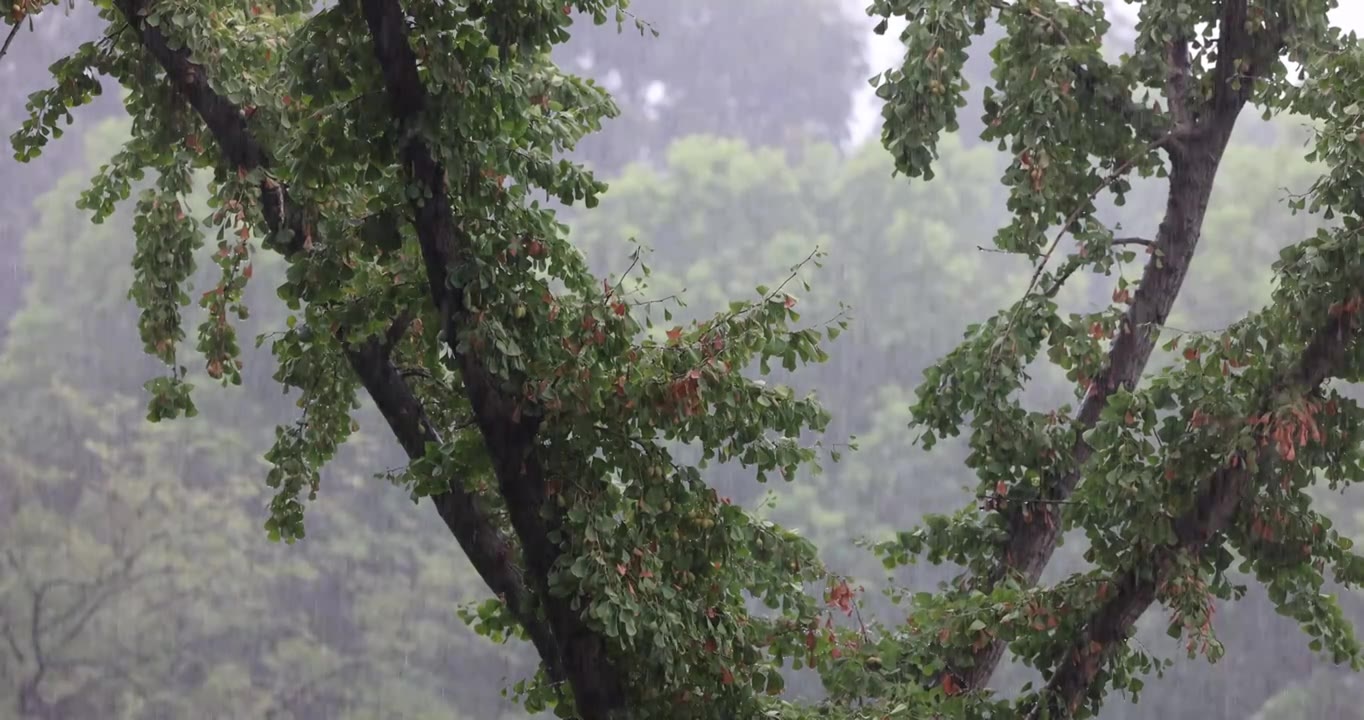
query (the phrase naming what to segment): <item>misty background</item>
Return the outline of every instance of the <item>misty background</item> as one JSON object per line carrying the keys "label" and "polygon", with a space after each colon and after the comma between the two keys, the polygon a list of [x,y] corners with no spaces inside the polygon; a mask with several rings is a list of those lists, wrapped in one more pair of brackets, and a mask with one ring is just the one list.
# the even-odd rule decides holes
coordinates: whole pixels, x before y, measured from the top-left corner
{"label": "misty background", "polygon": [[[245,386],[228,390],[200,381],[198,418],[146,424],[142,386],[160,367],[142,354],[129,287],[133,238],[127,209],[98,226],[74,206],[89,179],[126,139],[129,127],[117,87],[110,84],[61,139],[27,165],[0,155],[0,409],[0,719],[265,718],[308,720],[387,718],[511,719],[526,715],[497,691],[534,671],[534,653],[477,637],[459,617],[460,607],[489,595],[436,515],[376,475],[404,462],[383,421],[369,407],[360,414],[362,430],[331,466],[307,517],[308,538],[294,547],[267,542],[265,462],[275,425],[295,421],[300,411],[275,385],[269,349],[247,350]],[[943,443],[928,454],[914,445],[906,411],[924,369],[952,348],[966,327],[1019,298],[1033,269],[1026,259],[983,250],[1005,220],[1001,153],[979,140],[979,90],[989,83],[994,27],[975,44],[966,71],[976,102],[961,112],[962,131],[942,144],[939,176],[927,184],[891,177],[891,161],[879,144],[879,109],[866,79],[900,62],[896,28],[878,38],[859,4],[836,0],[634,0],[631,10],[660,34],[585,26],[558,52],[560,63],[607,85],[624,113],[575,153],[612,186],[595,211],[564,210],[574,240],[601,273],[624,270],[635,240],[652,249],[653,296],[680,293],[696,316],[782,278],[817,246],[830,253],[799,302],[809,320],[835,315],[840,300],[852,306],[854,326],[829,347],[831,362],[779,379],[818,394],[835,415],[832,437],[856,435],[861,449],[819,475],[763,486],[736,468],[711,469],[709,479],[722,493],[753,507],[773,493],[772,516],[817,542],[831,568],[862,578],[874,614],[895,622],[897,609],[877,596],[892,581],[855,539],[882,539],[932,513],[951,512],[973,500],[962,444]],[[1101,716],[1107,720],[1150,718],[1364,719],[1364,683],[1308,650],[1308,639],[1249,578],[1246,599],[1219,609],[1214,625],[1228,652],[1218,664],[1187,659],[1157,610],[1143,620],[1137,642],[1178,662],[1163,678],[1151,678],[1137,705],[1114,695]],[[1302,159],[1306,131],[1290,117],[1267,122],[1248,111],[1222,166],[1197,259],[1169,325],[1186,330],[1215,330],[1268,300],[1277,250],[1314,232],[1314,218],[1292,215],[1282,199],[1307,189],[1319,170]],[[23,122],[27,94],[46,86],[48,65],[105,29],[89,3],[44,11],[0,61],[0,125],[8,136]],[[261,255],[243,338],[282,328],[283,309],[274,292],[283,262]],[[1103,219],[1135,235],[1152,236],[1165,200],[1162,184],[1147,179]],[[1324,509],[1344,531],[1364,536],[1364,503],[1357,495],[1322,495]],[[1062,302],[1077,312],[1107,302],[1116,278],[1093,277],[1069,286]],[[1074,401],[1073,387],[1042,369],[1026,400],[1039,409]],[[954,568],[916,566],[892,578],[896,584],[927,591],[954,575]],[[1112,52],[1130,42],[1133,6],[1112,2]],[[1077,540],[1060,550],[1047,578],[1083,567]],[[1364,27],[1364,8],[1350,2],[1334,19],[1345,28]],[[1016,666],[998,673],[994,686],[1008,690],[1032,678]],[[1346,591],[1340,601],[1348,617],[1364,621],[1364,597]],[[18,715],[24,694],[41,699],[42,715]],[[799,676],[791,687],[817,697],[818,681]]]}

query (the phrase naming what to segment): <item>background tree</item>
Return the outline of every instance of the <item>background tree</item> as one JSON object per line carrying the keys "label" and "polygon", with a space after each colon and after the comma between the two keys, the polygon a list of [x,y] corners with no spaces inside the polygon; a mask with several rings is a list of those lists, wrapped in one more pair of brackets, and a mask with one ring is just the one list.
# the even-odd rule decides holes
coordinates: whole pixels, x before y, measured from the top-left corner
{"label": "background tree", "polygon": [[837,144],[848,139],[854,93],[871,73],[865,52],[866,21],[840,0],[756,0],[738,5],[717,0],[677,3],[660,0],[637,0],[629,4],[628,32],[620,32],[615,24],[575,24],[569,40],[558,47],[554,54],[562,67],[598,80],[609,90],[622,113],[607,123],[608,133],[586,139],[576,153],[600,171],[611,171],[630,161],[657,161],[674,138],[695,134],[717,134],[740,138],[753,144],[795,148],[809,138]]}
{"label": "background tree", "polygon": [[[92,3],[64,7],[62,12],[45,12],[40,23],[31,23],[32,33],[19,34],[27,23],[13,23],[4,33],[10,41],[6,52],[0,53],[0,87],[4,88],[8,101],[0,104],[0,127],[6,128],[6,134],[20,126],[28,111],[21,99],[43,88],[48,81],[48,67],[67,53],[73,42],[97,39],[106,27]],[[39,195],[51,189],[57,180],[80,162],[80,148],[61,144],[25,166],[9,153],[0,154],[0,192],[7,201],[7,222],[0,226],[0,345],[5,341],[7,320],[17,307],[23,286],[21,238],[37,219],[34,202]],[[85,122],[96,121],[120,111],[119,98],[112,94],[91,99],[90,104],[72,109],[73,118],[78,116]]]}
{"label": "background tree", "polygon": [[1360,701],[1364,696],[1357,676],[1323,672],[1283,692],[1265,704],[1261,711],[1253,716],[1252,720],[1295,720],[1319,717],[1341,718],[1346,720],[1361,717]]}
{"label": "background tree", "polygon": [[[460,648],[484,642],[458,617],[479,599],[468,564],[449,553],[438,519],[412,514],[410,499],[374,476],[402,458],[363,431],[328,471],[327,511],[310,524],[309,542],[292,548],[262,542],[261,513],[271,494],[260,482],[260,451],[273,440],[272,422],[299,415],[293,400],[269,389],[269,377],[276,369],[268,349],[246,350],[249,384],[236,393],[209,385],[198,392],[203,414],[171,424],[146,424],[142,385],[157,363],[139,362],[138,311],[127,299],[133,269],[104,260],[133,252],[132,214],[122,210],[96,226],[72,210],[91,174],[130,136],[128,123],[103,123],[84,133],[83,162],[42,199],[36,214],[45,219],[25,237],[25,303],[10,323],[12,341],[0,356],[0,403],[18,410],[0,419],[0,568],[0,716],[24,718],[184,717],[301,719],[443,716],[493,719],[516,709],[494,693],[465,698],[453,712],[448,703],[452,682],[495,688],[530,671],[526,655],[487,646],[471,654]],[[253,303],[263,310],[242,325],[253,334],[284,325],[268,297],[283,275],[281,264],[262,257]],[[194,274],[203,286],[216,281],[212,267]],[[357,416],[368,425],[383,422],[371,411]],[[188,204],[205,213],[201,196]]]}

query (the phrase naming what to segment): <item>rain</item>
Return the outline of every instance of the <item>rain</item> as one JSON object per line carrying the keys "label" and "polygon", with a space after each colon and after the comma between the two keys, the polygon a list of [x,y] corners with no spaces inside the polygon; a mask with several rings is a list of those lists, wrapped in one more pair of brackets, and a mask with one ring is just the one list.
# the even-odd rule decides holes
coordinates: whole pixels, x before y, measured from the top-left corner
{"label": "rain", "polygon": [[[272,522],[281,434],[314,423],[297,387],[283,393],[277,341],[295,332],[295,308],[277,291],[289,267],[254,230],[237,328],[241,384],[222,383],[194,345],[220,271],[211,228],[185,284],[184,335],[172,364],[159,360],[136,301],[139,198],[157,176],[133,172],[126,193],[94,184],[139,130],[117,79],[108,78],[34,158],[0,153],[5,219],[0,225],[0,598],[0,720],[189,719],[356,720],[374,718],[502,720],[532,717],[520,699],[541,663],[535,645],[486,619],[492,592],[425,493],[382,411],[360,387],[347,439],[332,451],[301,429],[304,456],[322,458],[316,487],[299,489],[306,533],[286,543]],[[855,581],[857,612],[843,614],[821,583],[809,591],[853,638],[859,624],[893,628],[910,616],[898,593],[935,592],[964,577],[959,563],[885,564],[876,551],[937,516],[991,511],[968,429],[931,440],[914,414],[927,380],[973,331],[1022,299],[1037,281],[1036,258],[997,247],[996,234],[1016,216],[1003,177],[1017,155],[988,136],[986,95],[1007,30],[991,19],[965,50],[965,103],[937,143],[932,178],[906,176],[888,145],[877,78],[906,64],[904,18],[879,29],[864,0],[632,0],[620,24],[576,17],[552,60],[609,92],[620,112],[563,154],[608,186],[595,207],[538,193],[596,277],[637,284],[631,314],[665,345],[671,328],[703,321],[760,288],[777,288],[806,325],[847,323],[821,347],[829,359],[790,370],[777,359],[761,382],[815,395],[829,413],[820,468],[762,478],[736,460],[703,463],[696,447],[668,446],[720,499],[813,542],[825,568]],[[1170,665],[1142,677],[1142,691],[1109,693],[1098,718],[1364,719],[1364,682],[1280,610],[1263,582],[1234,568],[1226,574],[1245,597],[1216,601],[1210,624],[1222,649],[1214,663],[1189,645],[1169,607],[1153,606],[1135,623],[1128,646]],[[1332,219],[1291,208],[1323,174],[1323,160],[1306,156],[1314,135],[1306,119],[1250,106],[1238,116],[1220,164],[1188,275],[1143,378],[1177,367],[1196,337],[1216,335],[1274,301],[1284,249],[1335,226]],[[0,55],[0,128],[19,137],[60,59],[129,31],[86,0],[38,3],[21,23],[17,0]],[[1134,174],[1120,202],[1103,194],[1092,217],[1133,249],[1105,271],[1078,271],[1055,296],[1059,318],[1104,313],[1138,281],[1166,211],[1168,178]],[[1074,378],[1042,352],[1016,395],[1020,412],[1045,413],[1082,402]],[[1364,501],[1357,488],[1329,489],[1324,481],[1306,491],[1341,538],[1364,540]],[[151,383],[177,364],[187,366],[196,409],[192,417],[147,421]],[[1108,7],[1102,57],[1114,63],[1138,44],[1140,2],[1084,0],[1071,5]],[[1091,568],[1085,532],[1071,528],[1040,580],[1050,586]],[[1038,670],[1006,657],[988,686],[1006,700],[1046,683]],[[819,672],[784,668],[782,698],[815,705],[831,697]],[[1323,589],[1347,621],[1364,621],[1364,591],[1328,577]],[[198,220],[220,212],[205,171],[183,213]],[[435,398],[462,393],[450,379],[416,367],[406,379]],[[475,423],[452,410],[434,419],[463,433],[463,453],[480,454]],[[1342,1],[1330,21],[1346,31],[1364,30],[1364,6]],[[184,117],[184,98],[170,91],[151,100]],[[492,476],[486,457],[457,470]],[[754,615],[767,611],[755,594],[747,602]]]}

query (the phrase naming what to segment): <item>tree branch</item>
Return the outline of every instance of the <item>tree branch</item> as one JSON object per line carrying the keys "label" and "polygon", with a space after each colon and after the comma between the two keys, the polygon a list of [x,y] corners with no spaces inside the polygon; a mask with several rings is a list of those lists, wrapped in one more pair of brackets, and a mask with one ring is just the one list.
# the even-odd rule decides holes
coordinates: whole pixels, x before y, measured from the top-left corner
{"label": "tree branch", "polygon": [[1149,239],[1137,237],[1125,237],[1123,238],[1114,238],[1111,244],[1116,246],[1125,245],[1136,245],[1148,247],[1155,247],[1156,242]]}
{"label": "tree branch", "polygon": [[[536,615],[536,605],[524,582],[519,568],[512,562],[515,552],[508,538],[491,523],[476,496],[466,490],[459,478],[451,478],[449,490],[432,496],[437,511],[487,585],[511,608],[513,615],[526,630],[546,666],[546,673],[553,681],[560,682],[566,678],[557,644],[551,631]],[[415,461],[425,457],[427,444],[441,445],[441,438],[430,422],[419,400],[391,361],[383,344],[374,338],[358,346],[345,345],[347,358],[410,459]]]}
{"label": "tree branch", "polygon": [[1167,43],[1166,54],[1167,76],[1165,93],[1175,129],[1180,130],[1192,130],[1192,116],[1188,106],[1189,96],[1188,81],[1191,73],[1188,40],[1182,36],[1177,36]]}
{"label": "tree branch", "polygon": [[[992,572],[977,581],[986,592],[1009,577],[1026,586],[1035,585],[1056,550],[1065,504],[1080,480],[1093,449],[1083,440],[1083,433],[1094,426],[1114,392],[1136,387],[1153,350],[1160,331],[1179,293],[1197,246],[1217,170],[1240,110],[1249,98],[1245,81],[1237,92],[1228,85],[1216,85],[1212,104],[1220,110],[1215,118],[1205,119],[1196,132],[1176,126],[1167,137],[1178,140],[1165,145],[1169,153],[1171,167],[1165,214],[1151,247],[1161,252],[1153,252],[1109,351],[1103,371],[1096,375],[1074,420],[1075,436],[1068,462],[1044,473],[1039,498],[1047,501],[1030,513],[1021,512],[1025,504],[1012,502],[997,509],[1005,516],[1008,534]],[[956,671],[966,688],[979,689],[987,683],[1003,656],[1005,643],[997,639],[975,653],[971,665]],[[1233,39],[1246,34],[1243,25],[1245,0],[1224,2],[1221,33]],[[1255,39],[1250,62],[1260,72],[1276,58],[1281,43],[1277,37]],[[1177,47],[1166,58],[1172,65],[1183,61]],[[1220,60],[1238,56],[1224,51],[1218,55]],[[1181,75],[1179,67],[1171,67],[1171,75]],[[1240,6],[1239,16],[1232,6]]]}
{"label": "tree branch", "polygon": [[9,623],[5,618],[0,617],[0,637],[4,638],[18,663],[22,664],[26,662],[26,655],[22,651],[18,644],[17,640]]}
{"label": "tree branch", "polygon": [[414,225],[424,259],[433,300],[442,312],[448,345],[458,361],[465,390],[489,454],[514,527],[520,539],[531,580],[544,605],[560,649],[579,713],[587,720],[610,718],[625,707],[620,675],[610,659],[604,638],[590,628],[569,598],[558,597],[549,592],[549,579],[562,551],[550,537],[560,524],[557,514],[546,514],[545,472],[535,449],[539,419],[518,413],[515,400],[501,393],[497,378],[472,354],[458,351],[458,329],[470,325],[461,292],[447,282],[449,270],[468,258],[472,244],[452,214],[444,168],[420,134],[428,94],[421,80],[416,57],[408,41],[407,19],[397,0],[362,0],[360,5],[373,42],[374,51],[389,98],[391,110],[402,129],[399,157],[408,177],[424,186],[429,194],[422,202],[413,201]]}
{"label": "tree branch", "polygon": [[[1175,542],[1143,556],[1152,562],[1130,568],[1112,580],[1116,593],[1090,618],[1080,636],[1055,671],[1033,715],[1037,716],[1045,706],[1051,718],[1068,718],[1091,691],[1096,674],[1126,640],[1135,622],[1155,600],[1157,589],[1171,578],[1181,554],[1197,554],[1227,526],[1254,481],[1272,480],[1276,461],[1274,443],[1265,443],[1254,461],[1257,472],[1253,477],[1244,456],[1232,467],[1225,467],[1208,478],[1192,509],[1174,521]],[[1261,411],[1269,412],[1276,396],[1313,392],[1344,367],[1349,347],[1359,335],[1355,316],[1343,313],[1334,317],[1314,336],[1295,367],[1281,377],[1261,396]]]}
{"label": "tree branch", "polygon": [[228,166],[240,172],[266,171],[259,185],[262,210],[272,233],[270,244],[288,256],[302,249],[313,233],[301,209],[288,200],[288,187],[270,177],[271,158],[251,132],[244,111],[212,89],[208,82],[204,69],[193,61],[187,48],[173,49],[160,29],[144,22],[150,0],[118,0],[115,4],[138,34],[142,45],[164,70],[168,81],[188,102],[207,126],[218,145],[223,159]]}
{"label": "tree branch", "polygon": [[22,20],[17,20],[11,28],[5,39],[0,47],[0,60],[8,53],[10,47],[17,35],[22,24]]}

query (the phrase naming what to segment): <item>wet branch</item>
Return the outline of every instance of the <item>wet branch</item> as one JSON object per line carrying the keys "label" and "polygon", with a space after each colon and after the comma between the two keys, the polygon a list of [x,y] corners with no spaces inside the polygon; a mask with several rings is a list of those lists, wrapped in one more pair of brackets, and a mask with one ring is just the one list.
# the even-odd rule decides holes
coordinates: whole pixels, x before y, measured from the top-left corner
{"label": "wet branch", "polygon": [[[1151,562],[1130,568],[1111,579],[1116,593],[1093,614],[1056,670],[1042,695],[1043,701],[1032,711],[1035,718],[1046,708],[1049,717],[1069,717],[1090,693],[1097,673],[1127,640],[1134,624],[1155,600],[1157,589],[1173,577],[1181,555],[1196,555],[1227,527],[1241,502],[1255,485],[1273,480],[1277,464],[1274,443],[1265,443],[1252,463],[1240,452],[1234,467],[1224,467],[1205,481],[1193,508],[1174,521],[1175,542],[1142,556]],[[1359,335],[1358,320],[1352,315],[1340,313],[1319,330],[1303,352],[1296,366],[1282,376],[1261,396],[1261,412],[1270,412],[1275,397],[1313,392],[1345,367],[1348,351]],[[1247,465],[1258,468],[1253,475]]]}
{"label": "wet branch", "polygon": [[447,343],[458,362],[465,392],[482,435],[531,575],[530,583],[541,600],[559,648],[578,711],[584,720],[614,718],[625,706],[621,676],[608,654],[605,639],[589,627],[571,599],[549,593],[549,579],[562,550],[552,538],[562,521],[559,513],[547,512],[546,480],[536,438],[540,419],[520,414],[516,399],[501,392],[497,378],[472,354],[458,350],[458,329],[472,325],[461,293],[447,282],[450,270],[468,259],[473,246],[451,210],[445,170],[420,133],[429,97],[419,75],[416,55],[409,44],[406,15],[397,0],[361,0],[360,7],[389,98],[391,113],[402,129],[398,156],[407,177],[423,186],[429,195],[423,202],[413,202],[414,226],[424,260],[432,299],[441,310]]}
{"label": "wet branch", "polygon": [[[1164,217],[1154,240],[1149,243],[1130,242],[1154,249],[1109,351],[1103,371],[1096,375],[1074,420],[1075,433],[1069,458],[1057,468],[1044,473],[1038,499],[1043,501],[1035,512],[1024,513],[1020,503],[1000,506],[1008,530],[1006,539],[991,573],[974,581],[984,592],[1010,577],[1025,587],[1035,585],[1056,550],[1066,500],[1073,494],[1093,450],[1083,439],[1083,433],[1095,425],[1112,395],[1121,390],[1135,388],[1153,351],[1160,328],[1166,320],[1185,280],[1199,239],[1220,161],[1239,113],[1249,97],[1250,81],[1244,81],[1238,91],[1229,85],[1217,85],[1211,103],[1217,111],[1193,131],[1180,127],[1172,128],[1167,145],[1171,169]],[[1225,2],[1219,31],[1233,46],[1255,51],[1249,61],[1261,72],[1275,60],[1281,43],[1278,37],[1249,38],[1243,26],[1245,0]],[[984,688],[1004,655],[1005,642],[996,640],[975,653],[970,666],[956,670],[967,689]],[[1176,46],[1167,55],[1172,78],[1184,76],[1180,63],[1187,61],[1187,48],[1182,54]],[[1176,78],[1168,92],[1178,93],[1182,82]],[[1183,103],[1170,100],[1177,115]],[[1221,57],[1237,57],[1236,53],[1223,53]]]}

